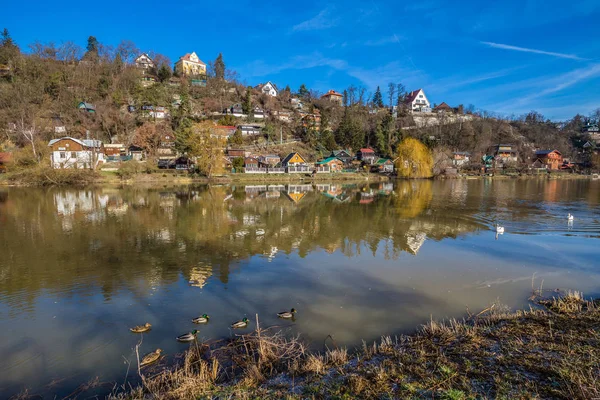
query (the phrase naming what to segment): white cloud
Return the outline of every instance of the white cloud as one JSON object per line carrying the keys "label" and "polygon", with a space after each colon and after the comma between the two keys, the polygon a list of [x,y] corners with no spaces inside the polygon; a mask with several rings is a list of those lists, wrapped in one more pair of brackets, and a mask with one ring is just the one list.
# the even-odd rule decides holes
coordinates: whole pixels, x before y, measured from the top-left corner
{"label": "white cloud", "polygon": [[582,58],[572,54],[566,54],[533,49],[526,48],[509,45],[483,41],[479,43],[486,45],[490,47],[507,50],[511,50],[515,51],[547,55],[562,58],[572,59],[577,60],[586,60]]}
{"label": "white cloud", "polygon": [[292,27],[293,32],[318,30],[327,29],[335,26],[339,23],[339,19],[330,17],[331,8],[325,8],[312,18],[302,22]]}

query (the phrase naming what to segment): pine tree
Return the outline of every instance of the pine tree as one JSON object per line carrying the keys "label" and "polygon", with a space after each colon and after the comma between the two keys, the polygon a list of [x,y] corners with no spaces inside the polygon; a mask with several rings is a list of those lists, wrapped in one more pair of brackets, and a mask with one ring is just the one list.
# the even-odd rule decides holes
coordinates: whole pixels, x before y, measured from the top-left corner
{"label": "pine tree", "polygon": [[381,123],[378,123],[376,127],[375,134],[375,141],[376,147],[378,150],[380,154],[384,154],[387,150],[385,132],[384,133],[384,128]]}
{"label": "pine tree", "polygon": [[248,86],[246,92],[245,98],[243,103],[242,105],[243,113],[249,115],[251,111],[252,107],[251,93],[252,89],[250,86]]}
{"label": "pine tree", "polygon": [[375,93],[373,97],[373,105],[378,108],[382,108],[384,107],[382,94],[381,93],[380,88],[378,85]]}
{"label": "pine tree", "polygon": [[219,79],[223,80],[225,76],[225,64],[221,53],[220,52],[214,63],[214,68],[215,76],[218,80]]}
{"label": "pine tree", "polygon": [[348,94],[347,90],[344,90],[343,93],[343,103],[344,107],[347,107],[348,105]]}
{"label": "pine tree", "polygon": [[302,98],[305,98],[309,96],[309,92],[305,85],[306,84],[301,84],[298,91],[298,96]]}
{"label": "pine tree", "polygon": [[2,38],[0,41],[0,64],[4,64],[7,65],[19,55],[20,51],[18,47],[14,42],[11,37],[8,30],[5,27],[2,33]]}
{"label": "pine tree", "polygon": [[284,90],[285,91],[289,93],[290,92],[291,92],[290,86],[288,85],[287,84]]}
{"label": "pine tree", "polygon": [[163,64],[158,71],[157,75],[160,81],[160,82],[164,82],[170,79],[172,75],[172,74],[171,70],[169,66],[165,64]]}
{"label": "pine tree", "polygon": [[98,60],[99,56],[99,43],[97,39],[93,36],[89,36],[87,42],[86,50],[87,50],[83,57],[84,60],[89,61],[95,62]]}
{"label": "pine tree", "polygon": [[113,61],[113,65],[116,71],[119,72],[122,70],[124,64],[120,53],[117,53]]}

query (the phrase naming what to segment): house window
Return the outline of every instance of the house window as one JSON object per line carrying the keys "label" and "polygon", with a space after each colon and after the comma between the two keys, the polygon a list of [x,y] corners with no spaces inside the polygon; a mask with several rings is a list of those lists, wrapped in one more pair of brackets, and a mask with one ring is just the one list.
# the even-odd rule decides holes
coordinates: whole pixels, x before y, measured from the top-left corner
{"label": "house window", "polygon": [[71,152],[71,158],[77,158],[77,156],[76,152]]}
{"label": "house window", "polygon": [[66,153],[64,152],[60,152],[60,157],[61,159],[65,159],[66,157]]}
{"label": "house window", "polygon": [[420,95],[417,97],[422,98],[423,98],[423,95]]}

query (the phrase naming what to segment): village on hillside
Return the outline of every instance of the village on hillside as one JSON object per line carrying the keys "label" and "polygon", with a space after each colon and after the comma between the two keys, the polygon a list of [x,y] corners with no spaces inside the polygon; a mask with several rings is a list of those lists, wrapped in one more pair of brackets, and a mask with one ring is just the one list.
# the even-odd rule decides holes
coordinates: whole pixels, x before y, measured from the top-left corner
{"label": "village on hillside", "polygon": [[[0,77],[5,87],[23,84],[15,76],[28,74],[26,63],[47,65],[54,72],[49,75],[38,102],[32,97],[20,105],[10,104],[0,115],[5,134],[0,149],[0,173],[14,164],[25,164],[22,148],[31,146],[35,157],[56,169],[81,168],[114,170],[127,163],[144,163],[153,168],[206,173],[208,162],[212,175],[235,173],[258,174],[307,174],[368,172],[392,175],[399,161],[398,148],[405,138],[414,137],[427,146],[432,155],[434,175],[454,175],[464,172],[474,174],[503,171],[536,172],[589,170],[599,158],[600,136],[597,119],[579,116],[564,124],[553,123],[534,112],[514,121],[501,119],[462,105],[453,107],[444,102],[432,103],[422,88],[407,92],[402,84],[388,83],[386,103],[379,86],[373,94],[360,86],[320,93],[302,85],[296,93],[269,80],[253,87],[241,84],[236,73],[226,69],[222,56],[207,65],[194,51],[181,56],[171,69],[170,62],[162,55],[138,51],[132,44],[117,49],[110,54],[102,54],[96,38],[89,37],[87,51],[79,58],[63,60],[46,48],[25,57],[14,43],[9,43],[5,32],[0,59]],[[401,158],[404,167],[415,168],[417,162]]]}

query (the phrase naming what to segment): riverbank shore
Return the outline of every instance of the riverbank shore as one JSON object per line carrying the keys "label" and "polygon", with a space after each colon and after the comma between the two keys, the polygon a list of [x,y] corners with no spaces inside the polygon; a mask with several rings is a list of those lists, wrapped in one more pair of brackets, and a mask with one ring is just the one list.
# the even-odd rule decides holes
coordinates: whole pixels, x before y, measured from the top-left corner
{"label": "riverbank shore", "polygon": [[560,297],[534,300],[535,307],[527,311],[508,312],[499,306],[493,306],[475,315],[470,315],[463,321],[431,322],[410,336],[384,337],[377,343],[367,345],[353,353],[335,346],[333,339],[328,341],[329,350],[321,353],[309,352],[300,338],[288,338],[283,334],[259,329],[248,335],[239,335],[228,342],[193,344],[176,365],[165,369],[160,364],[140,370],[142,384],[135,388],[113,393],[111,399],[165,398],[171,399],[206,398],[299,398],[428,398],[451,399],[490,398],[543,398],[588,399],[600,396],[600,383],[597,378],[600,371],[600,312],[597,301],[585,301],[579,292],[569,292]]}
{"label": "riverbank shore", "polygon": [[[125,185],[148,184],[176,184],[239,183],[243,184],[264,183],[311,183],[339,181],[358,182],[384,182],[402,178],[372,173],[341,173],[319,174],[279,174],[275,175],[261,174],[230,174],[209,178],[171,170],[165,170],[149,173],[122,174],[117,171],[61,170],[32,169],[4,174],[0,174],[0,186],[85,186],[95,184],[116,184]],[[472,180],[485,179],[502,180],[519,179],[554,180],[577,179],[594,179],[593,175],[585,175],[561,173],[540,175],[494,175],[470,176],[466,175],[444,176],[438,176],[433,179],[463,179]]]}

